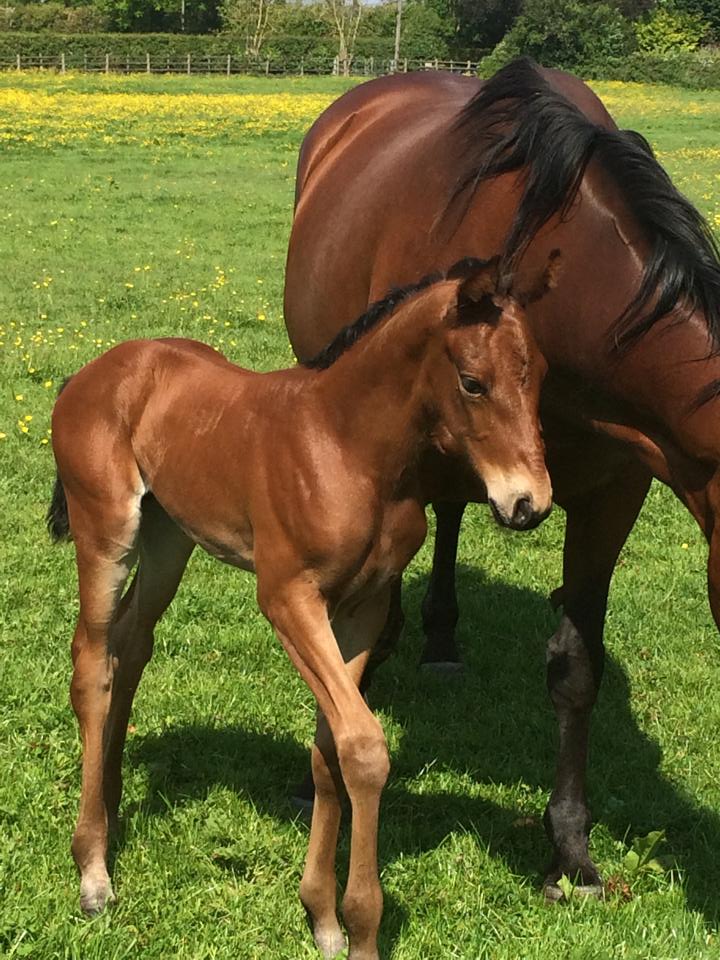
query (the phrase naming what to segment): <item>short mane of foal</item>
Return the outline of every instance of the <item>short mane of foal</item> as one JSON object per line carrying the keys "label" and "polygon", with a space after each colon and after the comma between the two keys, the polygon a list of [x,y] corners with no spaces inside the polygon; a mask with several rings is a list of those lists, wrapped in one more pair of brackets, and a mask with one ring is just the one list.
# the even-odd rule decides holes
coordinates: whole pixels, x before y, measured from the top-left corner
{"label": "short mane of foal", "polygon": [[106,864],[108,832],[117,818],[121,792],[121,759],[133,696],[152,650],[154,627],[171,602],[196,543],[224,562],[256,572],[258,603],[318,703],[318,723],[312,762],[316,793],[308,854],[300,892],[322,955],[333,958],[346,944],[336,913],[335,851],[343,791],[352,805],[352,846],[342,914],[353,960],[377,958],[376,937],[382,910],[376,853],[379,800],[390,767],[383,732],[358,691],[358,683],[386,619],[391,588],[425,538],[425,512],[438,470],[462,470],[480,498],[487,496],[499,521],[516,529],[534,527],[550,510],[551,494],[538,422],[538,401],[544,365],[525,322],[524,305],[555,284],[556,254],[532,288],[515,294],[499,275],[498,261],[464,261],[444,278],[432,278],[389,296],[336,338],[313,364],[261,375],[235,366],[206,345],[186,340],[131,341],[117,346],[75,373],[59,395],[53,415],[53,446],[59,474],[47,521],[55,538],[71,535],[77,554],[80,612],[73,642],[72,700],[83,739],[82,793],[72,851],[81,874],[81,903],[86,912],[98,912],[114,897]]}

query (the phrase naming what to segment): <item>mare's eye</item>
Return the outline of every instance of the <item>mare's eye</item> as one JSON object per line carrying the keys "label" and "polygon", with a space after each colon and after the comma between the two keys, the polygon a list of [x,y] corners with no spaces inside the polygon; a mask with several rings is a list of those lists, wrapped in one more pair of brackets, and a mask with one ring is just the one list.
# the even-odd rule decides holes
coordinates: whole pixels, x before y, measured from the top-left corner
{"label": "mare's eye", "polygon": [[473,397],[482,397],[487,395],[488,389],[484,383],[472,377],[465,375],[461,375],[460,380],[461,386],[464,392]]}

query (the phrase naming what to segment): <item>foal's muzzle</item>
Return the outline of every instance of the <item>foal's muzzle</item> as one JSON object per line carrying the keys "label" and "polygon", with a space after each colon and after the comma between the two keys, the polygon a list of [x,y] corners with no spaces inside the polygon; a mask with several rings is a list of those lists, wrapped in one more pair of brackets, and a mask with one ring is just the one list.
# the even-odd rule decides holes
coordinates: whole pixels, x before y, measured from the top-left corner
{"label": "foal's muzzle", "polygon": [[488,501],[493,514],[497,522],[503,526],[517,530],[530,530],[538,526],[549,514],[552,507],[551,503],[541,509],[537,509],[531,495],[525,494],[516,499],[508,511],[491,498]]}

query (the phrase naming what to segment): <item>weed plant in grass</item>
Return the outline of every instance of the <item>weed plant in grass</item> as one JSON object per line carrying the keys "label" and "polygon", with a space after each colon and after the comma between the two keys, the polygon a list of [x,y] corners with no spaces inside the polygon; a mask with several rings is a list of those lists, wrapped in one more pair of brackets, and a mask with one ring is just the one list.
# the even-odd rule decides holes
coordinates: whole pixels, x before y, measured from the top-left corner
{"label": "weed plant in grass", "polygon": [[[0,955],[91,960],[315,957],[296,895],[308,834],[287,803],[288,789],[305,771],[314,722],[313,702],[255,608],[254,581],[196,553],[176,601],[157,631],[156,650],[137,697],[128,742],[121,834],[113,850],[117,908],[91,922],[81,918],[69,844],[79,792],[79,738],[68,700],[69,646],[77,608],[72,548],[51,548],[43,527],[53,468],[48,436],[50,410],[59,381],[116,341],[137,336],[186,335],[210,342],[241,364],[267,370],[293,362],[280,315],[284,256],[292,211],[294,167],[303,130],[345,85],[345,81],[25,76],[0,75],[0,138],[3,148],[0,314],[0,833]],[[555,725],[544,687],[544,643],[557,621],[545,598],[560,579],[562,518],[557,511],[539,531],[524,535],[503,534],[480,507],[470,509],[459,553],[460,638],[468,670],[451,684],[416,671],[421,643],[418,610],[430,561],[426,546],[408,572],[405,593],[408,626],[400,654],[380,672],[372,694],[391,743],[393,768],[384,803],[380,841],[386,912],[382,930],[384,957],[512,960],[561,956],[577,960],[716,957],[720,878],[719,644],[705,596],[705,547],[691,520],[667,490],[655,486],[618,565],[608,619],[606,676],[593,725],[590,788],[595,820],[591,847],[612,887],[606,903],[572,901],[566,909],[544,907],[538,891],[548,851],[540,820],[553,778]],[[597,88],[621,123],[645,132],[678,182],[717,226],[720,222],[717,129],[720,95],[602,83]],[[666,870],[631,872],[624,857],[634,837],[665,829]]]}

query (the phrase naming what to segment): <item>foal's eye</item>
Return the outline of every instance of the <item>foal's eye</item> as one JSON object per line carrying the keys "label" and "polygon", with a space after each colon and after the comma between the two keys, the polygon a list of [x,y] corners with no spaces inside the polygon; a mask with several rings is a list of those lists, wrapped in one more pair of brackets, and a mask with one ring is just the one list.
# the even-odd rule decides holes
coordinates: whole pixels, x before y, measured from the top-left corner
{"label": "foal's eye", "polygon": [[464,392],[473,397],[482,397],[487,395],[488,390],[485,384],[475,378],[465,375],[461,375],[460,380],[461,386]]}

